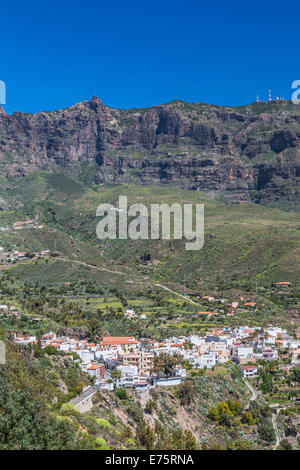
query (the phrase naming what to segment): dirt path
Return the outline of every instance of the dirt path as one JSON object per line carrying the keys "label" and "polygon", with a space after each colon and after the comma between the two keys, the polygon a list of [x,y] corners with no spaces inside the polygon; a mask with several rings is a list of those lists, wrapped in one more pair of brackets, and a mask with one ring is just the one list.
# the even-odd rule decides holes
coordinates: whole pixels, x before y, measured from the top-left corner
{"label": "dirt path", "polygon": [[252,394],[252,396],[250,400],[250,402],[257,400],[258,396],[257,392],[256,391],[252,385],[252,384],[249,383],[249,381],[247,381],[244,377],[243,380],[245,384],[248,389]]}
{"label": "dirt path", "polygon": [[129,273],[127,273],[118,271],[114,271],[104,268],[100,268],[96,266],[80,261],[72,259],[58,257],[57,259],[67,262],[72,262],[83,265],[92,269],[98,270],[99,271],[103,271],[118,275],[125,275]]}
{"label": "dirt path", "polygon": [[181,297],[185,300],[189,302],[194,304],[195,305],[199,306],[200,305],[196,302],[175,291],[174,291],[167,287],[161,284],[156,283],[155,286],[162,288],[176,295]]}
{"label": "dirt path", "polygon": [[[118,271],[114,271],[104,268],[100,268],[96,266],[80,261],[66,258],[58,257],[57,259],[67,262],[73,262],[90,268],[95,270],[108,272],[112,274],[121,275],[128,275],[128,273]],[[163,285],[155,282],[154,286],[159,287],[172,293],[195,305],[199,306],[200,305],[196,302],[175,291],[174,291],[166,286]],[[140,280],[136,280],[132,282],[142,283],[144,281]],[[149,281],[147,282],[152,283],[150,279]]]}
{"label": "dirt path", "polygon": [[272,422],[276,437],[276,442],[273,448],[273,450],[277,450],[275,449],[279,446],[281,438],[278,430],[277,419],[277,411],[279,410],[276,410],[276,416],[275,413],[272,417]]}

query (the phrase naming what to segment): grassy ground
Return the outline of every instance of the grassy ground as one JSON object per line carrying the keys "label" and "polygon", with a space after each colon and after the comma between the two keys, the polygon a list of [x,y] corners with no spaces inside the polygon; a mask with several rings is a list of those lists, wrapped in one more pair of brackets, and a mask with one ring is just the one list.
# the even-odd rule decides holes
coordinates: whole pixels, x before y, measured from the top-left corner
{"label": "grassy ground", "polygon": [[[300,226],[297,214],[252,204],[231,205],[211,200],[200,192],[166,188],[111,184],[90,188],[64,174],[37,172],[19,181],[10,200],[11,204],[21,199],[24,205],[16,211],[9,210],[0,212],[0,225],[8,226],[10,230],[0,233],[0,245],[9,248],[33,251],[44,249],[57,250],[65,260],[51,258],[39,261],[32,260],[0,271],[5,276],[9,271],[17,282],[38,282],[46,287],[57,283],[76,282],[89,279],[96,283],[98,291],[115,287],[128,299],[127,306],[117,299],[89,299],[92,309],[118,309],[132,308],[165,326],[177,329],[178,334],[191,328],[201,331],[213,326],[242,324],[261,325],[271,321],[286,321],[287,313],[283,302],[272,299],[268,293],[273,283],[279,281],[291,281],[296,288],[299,282],[300,266]],[[205,203],[205,242],[202,250],[193,252],[185,250],[184,240],[169,241],[165,240],[97,240],[95,230],[98,219],[95,215],[97,206],[104,202],[117,206],[119,195],[128,195],[128,205],[136,202],[143,203],[148,207],[153,203]],[[200,320],[197,311],[202,310],[207,311],[217,307],[203,302],[201,297],[210,293],[219,298],[224,297],[230,302],[241,296],[258,301],[258,310],[237,312],[231,317],[221,315],[222,306],[218,306],[221,316],[208,321]],[[37,215],[44,229],[11,230],[13,222]],[[198,306],[194,306],[184,299],[155,287],[156,282],[168,286],[180,294],[184,293],[184,278],[187,291],[195,293]],[[147,292],[162,296],[163,304],[157,304]],[[145,254],[151,256],[148,262],[142,261]],[[77,263],[84,262],[89,266]]]}

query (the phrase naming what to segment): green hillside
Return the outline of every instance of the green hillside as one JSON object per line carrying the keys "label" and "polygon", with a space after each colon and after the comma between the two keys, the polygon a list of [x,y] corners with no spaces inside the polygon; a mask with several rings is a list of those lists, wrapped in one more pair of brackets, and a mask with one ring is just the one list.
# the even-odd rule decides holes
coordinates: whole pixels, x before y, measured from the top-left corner
{"label": "green hillside", "polygon": [[[21,202],[23,206],[14,210],[5,210],[0,212],[0,226],[12,225],[14,221],[39,216],[39,224],[45,225],[41,230],[27,228],[0,232],[0,244],[8,248],[14,245],[25,250],[55,249],[70,259],[75,259],[100,266],[118,267],[121,271],[150,276],[154,280],[181,284],[185,274],[196,285],[203,282],[213,283],[219,280],[226,282],[246,281],[268,283],[282,280],[297,282],[299,277],[299,260],[300,226],[298,214],[253,204],[232,205],[218,201],[213,201],[200,192],[176,189],[113,184],[96,187],[91,189],[63,174],[43,173],[38,172],[23,179],[14,189],[14,193],[9,199],[10,207],[17,206]],[[205,241],[203,249],[199,251],[186,251],[184,247],[185,240],[168,241],[164,240],[107,240],[101,241],[96,238],[96,226],[99,220],[95,214],[99,204],[106,202],[117,206],[119,195],[128,196],[128,205],[138,202],[148,206],[152,203],[205,203]],[[151,254],[149,263],[142,263],[143,255]]]}
{"label": "green hillside", "polygon": [[[47,299],[66,284],[71,284],[68,294],[62,291],[63,299],[69,303],[74,301],[86,304],[87,294],[82,286],[91,284],[89,297],[99,298],[92,305],[94,313],[100,310],[103,329],[110,334],[129,334],[159,338],[178,333],[188,334],[194,331],[202,332],[211,326],[240,324],[263,325],[270,323],[299,325],[300,226],[297,214],[255,204],[230,204],[210,199],[202,192],[160,187],[108,184],[91,188],[74,179],[66,171],[62,173],[38,172],[24,178],[14,186],[14,191],[4,191],[9,209],[0,211],[0,226],[8,229],[0,232],[0,245],[7,249],[25,251],[33,254],[42,250],[50,250],[51,255],[40,259],[28,257],[20,262],[0,263],[0,278],[8,288],[9,297],[2,293],[1,302],[16,301],[23,307],[22,299],[29,294],[43,305],[43,310],[36,310],[59,324],[88,328],[84,313],[81,319],[61,316],[59,309],[49,314],[46,307]],[[128,204],[143,203],[149,208],[152,203],[168,204],[203,203],[205,208],[205,239],[203,248],[198,251],[186,251],[185,240],[100,240],[96,237],[96,226],[99,220],[95,212],[100,203],[109,203],[117,207],[119,195],[128,196]],[[233,317],[226,316],[226,309],[221,303],[213,306],[202,299],[207,294],[229,302],[235,301],[240,297],[257,302],[258,308],[254,311],[242,310]],[[127,307],[138,308],[139,312],[147,316],[145,322],[123,320],[122,313]],[[207,311],[216,308],[220,316],[207,322],[197,316],[199,310]],[[292,287],[289,291],[281,293],[274,287],[277,281],[291,281]],[[12,223],[35,218],[35,225],[16,229]],[[116,297],[112,304],[106,301],[106,297]],[[44,289],[41,302],[39,289]]]}

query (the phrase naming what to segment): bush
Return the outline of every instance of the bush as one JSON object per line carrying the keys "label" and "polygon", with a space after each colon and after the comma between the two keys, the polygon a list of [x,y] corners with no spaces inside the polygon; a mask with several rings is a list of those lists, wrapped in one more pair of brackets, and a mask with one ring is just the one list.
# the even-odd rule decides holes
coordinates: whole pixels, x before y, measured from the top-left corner
{"label": "bush", "polygon": [[262,425],[258,427],[258,432],[261,439],[270,444],[274,443],[276,439],[275,433],[274,429],[272,425]]}
{"label": "bush", "polygon": [[127,407],[126,411],[130,418],[137,422],[141,421],[143,418],[143,412],[139,403],[132,403]]}
{"label": "bush", "polygon": [[287,441],[289,440],[284,439],[280,441],[280,445],[279,448],[283,450],[292,450],[293,448],[293,446]]}
{"label": "bush", "polygon": [[251,412],[246,411],[242,413],[242,418],[241,420],[242,424],[253,425],[255,424],[255,420],[252,415]]}
{"label": "bush", "polygon": [[111,428],[111,427],[110,423],[106,420],[105,419],[97,418],[96,421],[98,425],[104,428]]}
{"label": "bush", "polygon": [[55,355],[55,356],[59,355],[59,351],[53,346],[48,346],[44,348],[44,353],[48,354],[49,355]]}
{"label": "bush", "polygon": [[146,404],[145,408],[145,412],[151,414],[153,410],[153,409],[157,409],[157,405],[155,400],[153,399],[149,399]]}
{"label": "bush", "polygon": [[179,395],[181,405],[189,405],[191,402],[195,394],[195,386],[194,386],[192,381],[191,380],[187,380],[181,385],[180,386],[178,392],[178,397]]}
{"label": "bush", "polygon": [[115,390],[115,394],[118,398],[122,400],[126,400],[128,397],[126,390],[124,388],[120,388]]}
{"label": "bush", "polygon": [[80,417],[80,413],[72,404],[68,403],[64,403],[61,407],[60,412],[63,416],[74,416],[72,417],[78,418]]}

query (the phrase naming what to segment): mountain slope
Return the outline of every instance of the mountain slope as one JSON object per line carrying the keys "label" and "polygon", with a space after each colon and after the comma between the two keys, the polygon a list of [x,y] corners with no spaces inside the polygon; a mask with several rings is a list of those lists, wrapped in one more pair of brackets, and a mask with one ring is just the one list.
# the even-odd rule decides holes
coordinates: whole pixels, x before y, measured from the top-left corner
{"label": "mountain slope", "polygon": [[[56,249],[69,260],[75,260],[103,268],[102,277],[107,276],[107,282],[113,282],[115,278],[124,283],[124,278],[132,277],[141,280],[146,276],[156,282],[168,282],[181,285],[185,276],[189,277],[193,287],[197,289],[204,283],[213,286],[216,281],[236,283],[245,281],[267,283],[283,280],[295,282],[299,279],[300,253],[300,227],[297,213],[247,203],[234,205],[209,199],[204,193],[197,191],[187,191],[170,187],[164,188],[130,185],[107,184],[90,189],[63,173],[38,172],[20,180],[14,187],[14,191],[8,200],[11,207],[21,206],[13,211],[0,211],[0,226],[11,227],[8,231],[0,232],[0,244],[7,248],[15,245],[23,250]],[[119,195],[128,196],[128,205],[136,202],[143,203],[149,208],[152,203],[182,204],[187,203],[203,203],[205,212],[205,241],[203,249],[199,251],[185,251],[185,240],[99,240],[96,235],[96,226],[99,221],[95,211],[100,203],[110,203],[117,207]],[[32,218],[37,215],[43,228],[39,230],[33,228],[13,229],[12,223],[27,217]],[[122,273],[111,277],[110,271]]]}
{"label": "mountain slope", "polygon": [[231,202],[253,202],[280,205],[284,208],[297,207],[300,200],[299,184],[300,168],[300,108],[289,102],[256,103],[247,106],[234,108],[178,101],[145,109],[119,110],[106,107],[94,96],[91,101],[82,102],[63,110],[33,114],[14,113],[11,117],[0,111],[0,176],[12,181],[39,168],[48,170],[66,167],[83,182],[90,186],[107,182],[170,185],[186,189],[202,190],[212,197],[224,198]]}

